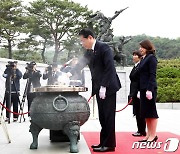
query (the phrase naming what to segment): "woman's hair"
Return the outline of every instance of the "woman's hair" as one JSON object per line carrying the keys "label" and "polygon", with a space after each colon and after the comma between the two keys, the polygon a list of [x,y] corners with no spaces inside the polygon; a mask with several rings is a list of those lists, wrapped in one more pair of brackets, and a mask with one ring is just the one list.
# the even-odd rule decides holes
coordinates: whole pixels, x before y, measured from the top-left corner
{"label": "woman's hair", "polygon": [[134,50],[136,51],[133,51],[132,55],[137,55],[139,59],[140,58],[142,57],[142,56],[141,52],[138,50]]}
{"label": "woman's hair", "polygon": [[155,48],[151,41],[149,40],[144,40],[139,43],[142,48],[146,49],[146,54],[155,54]]}

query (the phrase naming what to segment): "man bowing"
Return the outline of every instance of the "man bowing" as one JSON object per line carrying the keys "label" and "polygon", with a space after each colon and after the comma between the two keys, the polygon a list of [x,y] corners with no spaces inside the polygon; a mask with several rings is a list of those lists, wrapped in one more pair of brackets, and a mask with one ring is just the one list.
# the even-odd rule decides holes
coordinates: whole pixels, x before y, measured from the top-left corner
{"label": "man bowing", "polygon": [[79,60],[78,64],[70,71],[69,76],[74,74],[77,70],[82,69],[87,65],[89,66],[92,78],[92,96],[96,95],[98,107],[99,119],[101,127],[100,137],[100,141],[99,145],[92,145],[93,151],[98,152],[102,152],[115,151],[116,144],[115,133],[115,121],[116,99],[116,93],[121,87],[120,81],[117,75],[116,70],[114,65],[113,56],[112,52],[109,46],[105,43],[96,40],[93,32],[89,29],[85,28],[86,29],[82,29],[79,33],[80,40],[84,48],[87,49],[83,57]]}

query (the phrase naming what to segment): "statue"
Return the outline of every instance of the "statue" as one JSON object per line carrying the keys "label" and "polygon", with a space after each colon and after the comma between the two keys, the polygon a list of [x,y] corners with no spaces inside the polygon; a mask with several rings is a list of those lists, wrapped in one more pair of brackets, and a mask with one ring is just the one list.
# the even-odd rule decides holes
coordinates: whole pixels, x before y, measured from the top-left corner
{"label": "statue", "polygon": [[112,42],[113,40],[114,35],[113,35],[112,31],[113,33],[113,29],[108,29],[106,33],[103,35],[102,36],[100,40],[101,41],[108,43],[106,42]]}
{"label": "statue", "polygon": [[121,13],[129,7],[125,7],[127,8],[122,9],[119,11],[115,11],[115,13],[113,17],[108,17],[104,16],[104,14],[99,11],[96,12],[96,14],[90,16],[91,20],[90,18],[90,23],[92,23],[94,21],[99,21],[99,33],[97,37],[98,40],[101,40],[103,36],[104,39],[104,36],[106,33],[108,29],[110,29],[112,21],[113,20]]}
{"label": "statue", "polygon": [[116,51],[122,51],[122,47],[132,39],[132,37],[130,36],[124,37],[126,36],[121,36],[123,37],[119,37],[119,42],[118,40],[117,46],[118,50]]}
{"label": "statue", "polygon": [[115,11],[115,14],[111,17],[106,17],[102,12],[98,11],[94,14],[90,16],[89,24],[89,28],[93,29],[93,25],[92,23],[96,21],[96,22],[98,25],[99,35],[98,33],[97,40],[103,41],[101,42],[106,42],[111,48],[115,56],[114,55],[114,60],[123,66],[126,66],[127,64],[126,60],[126,56],[123,52],[123,45],[130,41],[131,40],[131,36],[125,37],[124,36],[119,38],[118,41],[114,41],[113,38],[114,37],[113,33],[113,29],[111,27],[112,21],[121,13],[129,7],[127,7],[118,11]]}
{"label": "statue", "polygon": [[114,55],[115,53],[114,60],[115,60],[123,66],[126,66],[127,65],[127,61],[125,60],[127,59],[125,54],[123,52],[123,46],[131,40],[133,38],[130,36],[126,37],[122,36],[123,37],[119,37],[119,40],[115,42],[113,42],[114,44]]}

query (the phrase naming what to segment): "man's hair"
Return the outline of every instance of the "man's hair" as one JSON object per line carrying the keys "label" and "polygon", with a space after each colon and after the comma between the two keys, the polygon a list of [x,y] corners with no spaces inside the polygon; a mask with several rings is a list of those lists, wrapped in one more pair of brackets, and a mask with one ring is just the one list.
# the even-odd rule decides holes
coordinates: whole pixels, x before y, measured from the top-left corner
{"label": "man's hair", "polygon": [[81,34],[84,38],[88,38],[89,35],[93,37],[94,39],[95,36],[93,31],[87,28],[82,29],[79,33],[79,37]]}

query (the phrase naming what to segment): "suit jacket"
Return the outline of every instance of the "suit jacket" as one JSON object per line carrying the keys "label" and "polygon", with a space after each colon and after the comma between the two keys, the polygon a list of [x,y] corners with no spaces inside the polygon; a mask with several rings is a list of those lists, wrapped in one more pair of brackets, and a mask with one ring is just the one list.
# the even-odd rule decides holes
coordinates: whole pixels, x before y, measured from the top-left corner
{"label": "suit jacket", "polygon": [[136,67],[135,65],[130,73],[129,77],[131,82],[130,83],[130,92],[129,96],[135,98],[137,98],[137,94],[139,90],[140,80],[140,75],[138,67],[139,67],[139,65],[138,63]]}
{"label": "suit jacket", "polygon": [[13,73],[13,75],[11,81],[14,80],[14,85],[12,81],[11,83],[11,92],[15,92],[16,90],[19,91],[20,91],[20,79],[22,78],[22,74],[20,70],[19,69],[15,69],[12,74],[11,70],[6,69],[4,72],[3,77],[7,78],[6,79],[6,91],[9,91],[10,85],[10,78]]}
{"label": "suit jacket", "polygon": [[92,96],[99,93],[100,86],[102,86],[106,87],[106,95],[110,95],[116,92],[121,88],[121,84],[116,72],[115,65],[114,67],[114,62],[112,52],[109,46],[105,43],[98,41],[96,41],[94,51],[87,50],[84,55],[79,61],[79,62],[71,71],[72,75],[75,71],[76,70],[80,70],[86,66],[87,65],[89,66],[92,78]]}
{"label": "suit jacket", "polygon": [[[84,70],[78,70],[74,72],[73,76],[70,77],[70,80],[80,80],[81,81],[80,86],[84,86],[85,84],[85,77]],[[70,70],[74,67],[70,66],[68,66],[64,67],[64,65],[61,69],[62,72],[67,72],[65,73],[72,71]]]}
{"label": "suit jacket", "polygon": [[48,72],[43,74],[43,79],[45,79],[43,80],[48,79],[47,85],[54,85],[58,80],[58,78],[61,74],[61,72],[57,71],[55,72]]}
{"label": "suit jacket", "polygon": [[145,90],[154,91],[155,88],[157,88],[156,75],[157,63],[157,59],[153,54],[150,54],[146,55],[144,59],[142,59],[139,66],[140,76],[140,88],[141,90]]}
{"label": "suit jacket", "polygon": [[37,72],[29,72],[29,71],[24,73],[23,78],[24,79],[29,79],[27,91],[28,93],[31,92],[31,88],[41,87],[39,86],[41,86],[40,82],[40,78],[42,75],[40,71],[38,70],[35,71]]}

